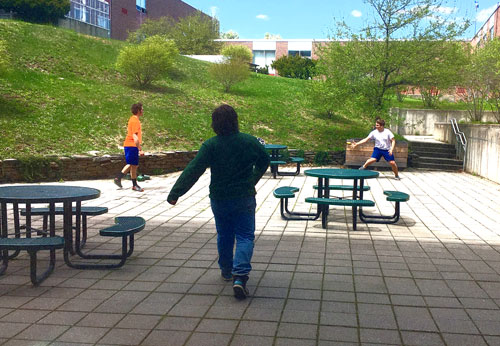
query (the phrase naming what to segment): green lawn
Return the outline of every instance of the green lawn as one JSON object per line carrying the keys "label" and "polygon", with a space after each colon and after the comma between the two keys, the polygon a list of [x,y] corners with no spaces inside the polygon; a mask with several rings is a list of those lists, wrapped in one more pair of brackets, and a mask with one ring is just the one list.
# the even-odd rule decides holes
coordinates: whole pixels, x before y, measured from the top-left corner
{"label": "green lawn", "polygon": [[343,148],[346,138],[365,137],[371,126],[358,117],[351,119],[340,116],[330,118],[318,116],[310,107],[304,95],[308,81],[253,74],[250,79],[234,87],[231,93],[223,93],[221,87],[209,78],[207,71],[208,64],[181,56],[167,79],[156,83],[147,90],[141,90],[126,83],[124,77],[113,67],[119,51],[126,43],[81,35],[66,29],[9,20],[0,20],[0,37],[7,41],[12,70],[0,78],[0,125],[4,134],[0,147],[0,159],[30,156],[84,154],[95,149],[102,154],[119,153],[124,137],[131,104],[137,102],[144,103],[143,131],[144,149],[149,152],[197,149],[201,142],[214,135],[210,127],[210,114],[215,107],[223,103],[231,104],[238,111],[241,130],[265,139],[269,143],[280,143],[296,149],[309,150],[337,150]]}

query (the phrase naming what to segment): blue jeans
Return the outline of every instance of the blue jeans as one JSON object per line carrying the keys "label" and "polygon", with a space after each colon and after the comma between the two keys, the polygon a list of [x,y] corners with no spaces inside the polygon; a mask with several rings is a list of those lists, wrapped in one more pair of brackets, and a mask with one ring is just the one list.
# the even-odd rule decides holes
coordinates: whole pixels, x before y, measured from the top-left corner
{"label": "blue jeans", "polygon": [[[248,275],[252,268],[250,263],[253,253],[255,234],[255,215],[256,203],[255,196],[226,200],[217,200],[211,199],[211,207],[215,218],[217,233],[217,242],[219,257],[218,263],[222,272],[227,273],[231,273],[235,276],[244,276]],[[233,257],[233,250],[236,239],[236,248]]]}

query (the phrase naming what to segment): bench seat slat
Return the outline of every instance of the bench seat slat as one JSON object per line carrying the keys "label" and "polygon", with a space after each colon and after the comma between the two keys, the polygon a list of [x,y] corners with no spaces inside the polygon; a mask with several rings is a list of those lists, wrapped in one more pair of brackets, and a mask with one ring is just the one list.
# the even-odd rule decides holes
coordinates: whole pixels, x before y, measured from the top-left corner
{"label": "bench seat slat", "polygon": [[294,198],[295,196],[295,194],[294,193],[299,191],[299,188],[295,187],[287,186],[283,186],[276,189],[275,189],[273,193],[274,197],[279,198]]}
{"label": "bench seat slat", "polygon": [[275,165],[286,164],[286,162],[285,161],[277,160],[275,161],[270,161],[270,165]]}
{"label": "bench seat slat", "polygon": [[[81,215],[100,215],[104,214],[108,212],[108,207],[90,206],[81,206]],[[50,209],[46,207],[42,208],[31,208],[31,215],[47,215],[50,213]],[[64,211],[63,207],[55,207],[55,215],[63,215]],[[22,208],[20,211],[21,215],[24,216],[26,215],[26,209]],[[72,207],[72,214],[76,214],[76,207]]]}
{"label": "bench seat slat", "polygon": [[305,159],[300,157],[290,157],[290,161],[293,163],[297,163],[304,162]]}
{"label": "bench seat slat", "polygon": [[[329,190],[335,190],[348,191],[352,191],[353,189],[353,185],[329,185]],[[363,191],[368,191],[370,190],[370,186],[364,185],[363,187]],[[318,189],[318,185],[314,185],[313,188],[317,190]],[[357,189],[358,190],[360,190],[360,186],[358,184]]]}
{"label": "bench seat slat", "polygon": [[58,249],[63,248],[64,244],[64,237],[55,236],[54,237],[32,238],[0,238],[0,250],[41,250]]}
{"label": "bench seat slat", "polygon": [[328,205],[354,206],[365,207],[371,207],[375,205],[374,201],[368,200],[358,200],[342,199],[322,198],[314,197],[310,197],[305,199],[306,202],[311,203],[321,204]]}
{"label": "bench seat slat", "polygon": [[146,221],[141,217],[134,216],[136,217],[116,217],[115,220],[116,224],[112,226],[100,230],[100,236],[121,237],[131,235],[140,231],[144,229]]}
{"label": "bench seat slat", "polygon": [[387,201],[398,202],[405,202],[409,200],[409,195],[403,192],[399,191],[390,191],[386,190],[385,192],[384,190],[384,194],[388,196],[387,199]]}

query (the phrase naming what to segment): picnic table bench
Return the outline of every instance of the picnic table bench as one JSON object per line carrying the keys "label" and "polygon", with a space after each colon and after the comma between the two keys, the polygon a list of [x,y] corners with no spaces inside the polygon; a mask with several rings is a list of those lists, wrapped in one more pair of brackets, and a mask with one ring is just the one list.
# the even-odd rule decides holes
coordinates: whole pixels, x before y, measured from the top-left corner
{"label": "picnic table bench", "polygon": [[[80,234],[79,230],[74,227],[72,228],[76,229],[75,242],[75,247],[84,247],[87,239],[87,216],[95,216],[104,214],[108,212],[108,208],[99,206],[82,206],[80,211],[81,219],[82,230],[81,241],[80,238]],[[43,216],[43,220],[42,231],[48,231],[48,219],[50,215],[50,209],[47,207],[42,207],[40,208],[31,208],[30,212],[32,216]],[[55,207],[55,215],[64,215],[64,207]],[[27,209],[23,208],[19,211],[22,216],[26,216],[26,210]],[[72,207],[72,215],[77,215],[76,207]],[[43,235],[47,233],[42,232],[38,232]]]}
{"label": "picnic table bench", "polygon": [[[0,249],[2,261],[2,265],[0,268],[0,275],[2,275],[6,270],[8,266],[8,250],[20,251],[21,250],[26,250],[30,257],[30,278],[33,285],[37,286],[50,275],[55,266],[55,250],[60,249],[64,247],[64,237],[55,236],[54,237],[40,238],[42,237],[32,238],[0,238]],[[49,250],[50,252],[49,266],[44,272],[37,276],[37,252],[42,250]]]}
{"label": "picnic table bench", "polygon": [[70,261],[68,253],[65,251],[65,260],[68,266],[79,269],[105,269],[118,268],[124,265],[127,258],[131,256],[134,250],[134,234],[144,229],[146,222],[143,217],[135,216],[124,216],[115,218],[115,224],[99,231],[99,235],[106,237],[122,237],[121,254],[83,254],[79,248],[75,249],[77,255],[84,259],[105,259],[120,260],[116,263],[97,263],[93,264],[89,263],[74,263]]}

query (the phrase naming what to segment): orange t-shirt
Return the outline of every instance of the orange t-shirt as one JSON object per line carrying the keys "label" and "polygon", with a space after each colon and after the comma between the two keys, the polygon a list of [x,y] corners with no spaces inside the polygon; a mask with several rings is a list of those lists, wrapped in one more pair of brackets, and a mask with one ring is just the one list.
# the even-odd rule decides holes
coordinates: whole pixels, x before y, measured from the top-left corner
{"label": "orange t-shirt", "polygon": [[142,143],[142,137],[141,124],[139,120],[138,116],[132,115],[134,116],[131,116],[128,122],[127,133],[127,135],[123,145],[125,147],[136,147],[136,145],[134,141],[133,134],[137,134],[139,141],[139,143]]}

